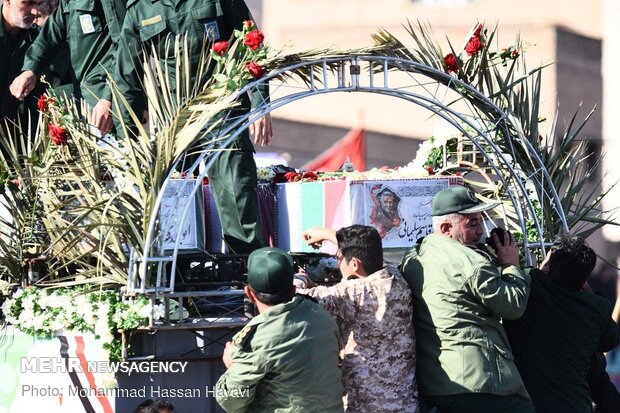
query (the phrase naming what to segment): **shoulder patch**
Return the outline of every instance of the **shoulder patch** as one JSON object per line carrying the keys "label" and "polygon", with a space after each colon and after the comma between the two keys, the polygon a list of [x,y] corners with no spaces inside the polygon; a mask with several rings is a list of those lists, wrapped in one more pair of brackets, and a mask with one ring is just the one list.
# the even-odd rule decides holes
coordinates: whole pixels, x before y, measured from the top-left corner
{"label": "shoulder patch", "polygon": [[234,336],[232,341],[235,346],[239,347],[243,347],[245,344],[253,334],[256,328],[256,326],[246,326]]}
{"label": "shoulder patch", "polygon": [[141,21],[141,26],[143,27],[148,26],[153,24],[158,23],[162,21],[162,19],[161,15],[157,15],[148,19],[145,19]]}

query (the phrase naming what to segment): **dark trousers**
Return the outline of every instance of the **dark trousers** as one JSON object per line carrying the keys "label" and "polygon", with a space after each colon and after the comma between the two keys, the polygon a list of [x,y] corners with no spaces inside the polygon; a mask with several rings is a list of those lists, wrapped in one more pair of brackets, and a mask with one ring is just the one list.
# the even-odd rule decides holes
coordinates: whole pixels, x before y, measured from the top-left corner
{"label": "dark trousers", "polygon": [[256,166],[253,156],[253,151],[245,148],[251,147],[246,131],[238,139],[248,139],[247,143],[239,145],[242,149],[224,150],[219,153],[214,163],[208,171],[209,181],[214,197],[224,235],[224,240],[231,253],[242,254],[249,254],[254,250],[265,246],[261,230],[260,218],[256,190],[257,185]]}
{"label": "dark trousers", "polygon": [[424,396],[424,399],[428,405],[436,407],[440,413],[535,413],[535,409],[531,402],[515,395],[507,396],[502,396],[485,393],[466,393],[446,396]]}

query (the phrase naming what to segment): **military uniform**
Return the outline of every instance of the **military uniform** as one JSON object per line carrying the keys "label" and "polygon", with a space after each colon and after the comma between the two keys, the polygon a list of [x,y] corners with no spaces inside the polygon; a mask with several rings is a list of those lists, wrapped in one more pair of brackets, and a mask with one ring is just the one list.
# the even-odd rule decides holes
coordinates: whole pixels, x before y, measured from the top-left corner
{"label": "military uniform", "polygon": [[[530,289],[530,276],[514,264],[498,267],[481,253],[445,235],[431,234],[406,254],[401,265],[401,270],[413,293],[413,317],[416,334],[418,355],[417,376],[421,395],[453,404],[459,400],[449,400],[450,396],[463,395],[475,402],[488,406],[488,411],[504,411],[495,408],[506,403],[510,407],[514,402],[525,409],[516,411],[534,411],[527,401],[529,397],[515,364],[514,359],[501,319],[515,319],[521,316],[525,310]],[[459,411],[470,411],[463,408]]]}
{"label": "military uniform", "polygon": [[318,304],[308,298],[297,295],[292,300],[275,306],[251,320],[246,327],[233,338],[232,364],[216,383],[216,399],[227,413],[240,412],[309,412],[332,413],[343,412],[341,375],[338,366],[338,329],[330,315]]}
{"label": "military uniform", "polygon": [[415,379],[416,362],[415,351],[415,337],[412,322],[412,310],[411,293],[404,279],[396,267],[388,266],[364,278],[343,279],[340,283],[330,287],[320,286],[308,290],[298,289],[299,293],[304,293],[317,299],[336,320],[340,330],[343,379],[345,391],[344,403],[347,412],[400,413],[418,412],[417,387]]}
{"label": "military uniform", "polygon": [[6,120],[11,130],[11,123],[20,120],[23,126],[27,129],[28,113],[30,113],[32,122],[32,126],[36,127],[36,120],[38,119],[37,104],[38,97],[43,93],[44,89],[40,83],[37,84],[37,88],[28,96],[22,102],[12,96],[9,87],[13,81],[21,72],[21,67],[24,60],[25,53],[37,36],[38,32],[36,29],[21,29],[18,35],[9,34],[5,29],[2,14],[3,4],[0,3],[0,127],[4,128]]}
{"label": "military uniform", "polygon": [[[252,18],[243,0],[128,0],[127,13],[122,31],[115,72],[115,80],[121,92],[135,113],[141,116],[148,106],[141,84],[143,75],[142,62],[142,50],[157,50],[161,63],[167,62],[174,86],[174,68],[175,64],[172,48],[165,46],[170,35],[188,34],[189,47],[188,54],[191,60],[191,72],[195,73],[201,50],[205,41],[229,40],[235,28],[241,29],[244,21]],[[247,130],[242,132],[229,148],[237,150],[220,152],[208,173],[224,234],[224,239],[232,253],[248,253],[264,245],[261,229],[256,188],[257,184],[256,167],[253,157],[254,149]],[[241,103],[246,112],[249,108],[249,98]],[[267,95],[265,90],[260,99]]]}
{"label": "military uniform", "polygon": [[27,52],[22,70],[29,70],[39,75],[44,67],[52,62],[65,42],[69,45],[71,65],[76,80],[79,84],[79,89],[74,91],[77,96],[84,98],[90,107],[94,107],[100,99],[111,100],[111,92],[107,84],[107,77],[106,70],[112,73],[115,53],[119,41],[120,31],[125,11],[125,0],[61,0],[58,7],[51,15],[42,29],[40,34]]}

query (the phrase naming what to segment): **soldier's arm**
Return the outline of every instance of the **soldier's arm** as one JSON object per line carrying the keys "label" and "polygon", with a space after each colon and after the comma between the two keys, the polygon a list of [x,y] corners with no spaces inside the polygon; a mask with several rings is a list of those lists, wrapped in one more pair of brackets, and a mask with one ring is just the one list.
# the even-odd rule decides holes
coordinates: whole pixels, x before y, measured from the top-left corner
{"label": "soldier's arm", "polygon": [[245,412],[248,406],[254,399],[257,385],[264,377],[267,372],[267,368],[260,354],[260,350],[249,352],[240,347],[236,346],[232,353],[232,363],[228,369],[220,378],[216,384],[216,398],[221,407],[228,413],[237,413]]}
{"label": "soldier's arm", "polygon": [[[249,9],[244,0],[230,0],[232,1],[222,2],[223,10],[223,18],[228,31],[232,34],[234,29],[241,30],[243,26],[243,22],[247,20],[251,20],[255,22]],[[265,102],[269,102],[269,84],[263,84],[250,94],[251,107],[257,107]],[[266,138],[257,143],[259,143],[264,146],[268,145],[272,136],[271,117],[265,117],[264,124]],[[259,124],[255,128],[262,128],[263,124]],[[253,134],[257,137],[257,132]]]}
{"label": "soldier's arm", "polygon": [[467,281],[471,293],[481,301],[483,305],[496,315],[509,320],[518,318],[522,316],[526,308],[530,290],[530,275],[517,266],[513,265],[506,265],[499,268],[488,263],[474,267],[473,274]]}
{"label": "soldier's arm", "polygon": [[65,10],[68,6],[68,1],[61,0],[59,5],[52,13],[36,39],[26,52],[24,62],[22,66],[22,71],[32,71],[38,77],[49,65],[54,57],[62,50],[61,47],[67,40],[67,28],[65,18]]}

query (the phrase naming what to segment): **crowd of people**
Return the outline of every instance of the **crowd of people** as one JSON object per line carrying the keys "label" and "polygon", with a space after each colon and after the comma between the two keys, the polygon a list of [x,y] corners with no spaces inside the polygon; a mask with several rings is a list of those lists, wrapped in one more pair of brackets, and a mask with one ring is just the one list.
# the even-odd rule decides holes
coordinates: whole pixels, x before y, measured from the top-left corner
{"label": "crowd of people", "polygon": [[304,274],[295,274],[291,257],[277,248],[262,248],[249,255],[247,295],[260,312],[226,347],[223,358],[227,370],[217,382],[219,404],[228,412],[305,411],[336,411],[386,413],[419,412],[543,412],[618,412],[620,396],[604,371],[604,353],[618,345],[618,333],[609,301],[587,289],[587,280],[596,262],[596,254],[581,238],[564,234],[558,235],[539,268],[523,268],[515,239],[507,232],[491,234],[490,247],[479,243],[484,235],[483,212],[496,206],[480,202],[469,188],[458,186],[438,192],[432,203],[433,233],[416,244],[404,257],[399,267],[384,262],[379,232],[371,226],[355,225],[339,229],[311,228],[303,234],[308,245],[318,246],[324,241],[335,242],[342,280],[334,286],[317,286]]}
{"label": "crowd of people", "polygon": [[[331,287],[313,285],[309,278],[295,275],[292,257],[277,248],[264,248],[256,198],[256,169],[249,132],[241,133],[230,150],[222,152],[208,172],[229,251],[249,254],[247,296],[260,312],[225,348],[223,361],[227,369],[217,383],[217,400],[227,412],[416,412],[431,409],[441,412],[592,412],[618,412],[620,398],[604,370],[604,354],[619,343],[609,301],[587,290],[587,279],[596,264],[596,254],[579,238],[559,234],[540,268],[522,268],[517,244],[510,233],[492,234],[492,250],[479,244],[484,232],[482,213],[495,205],[484,204],[466,187],[454,187],[437,193],[432,204],[433,232],[412,248],[398,267],[384,263],[380,235],[373,227],[355,225],[337,230],[313,227],[304,234],[307,243],[315,246],[327,240],[337,245],[342,281]],[[162,0],[14,0],[3,0],[0,10],[0,134],[12,128],[32,129],[39,97],[47,87],[65,85],[72,97],[85,101],[90,123],[103,134],[114,130],[109,72],[134,112],[147,122],[149,103],[141,86],[143,50],[158,50],[160,62],[174,71],[175,61],[165,47],[170,36],[187,34],[193,79],[203,43],[229,39],[234,30],[254,22],[243,0],[166,2]],[[398,199],[391,190],[378,192],[377,222],[389,229],[399,218],[390,212]],[[252,127],[255,143],[268,144],[272,137],[271,121],[268,115]],[[240,103],[241,112],[249,110],[250,98]],[[156,406],[161,411],[173,411],[172,406]]]}
{"label": "crowd of people", "polygon": [[[249,10],[243,0],[169,2],[157,0],[3,0],[0,9],[0,132],[22,141],[33,136],[38,117],[37,101],[47,88],[65,85],[64,93],[86,104],[88,120],[98,134],[105,134],[115,129],[115,123],[126,127],[117,127],[115,133],[136,133],[134,118],[125,105],[117,109],[124,123],[113,117],[111,76],[132,112],[145,123],[149,118],[147,94],[143,90],[144,61],[153,61],[152,51],[156,51],[158,62],[174,82],[177,64],[171,44],[176,36],[186,36],[189,60],[190,83],[195,84],[202,50],[205,44],[229,40],[235,29],[256,29]],[[219,152],[208,172],[228,251],[237,254],[246,254],[265,245],[261,231],[258,203],[256,194],[257,178],[250,133],[254,134],[254,144],[269,145],[273,134],[270,115],[266,115],[237,136],[227,150]],[[252,104],[259,104],[268,98],[268,90],[262,88],[255,96],[242,98],[234,115],[248,112]]]}

